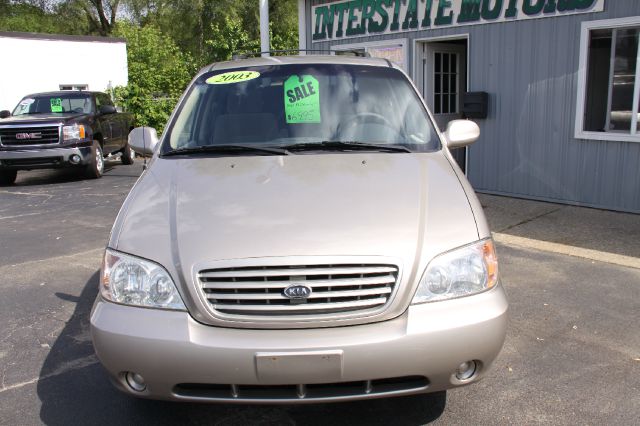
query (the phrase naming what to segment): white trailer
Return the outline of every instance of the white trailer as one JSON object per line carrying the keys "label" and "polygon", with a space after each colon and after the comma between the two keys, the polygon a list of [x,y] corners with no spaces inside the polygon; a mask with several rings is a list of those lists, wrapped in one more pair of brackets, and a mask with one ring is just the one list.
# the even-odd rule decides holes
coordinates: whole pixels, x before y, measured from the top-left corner
{"label": "white trailer", "polygon": [[58,35],[12,32],[0,32],[0,110],[13,110],[24,95],[38,92],[64,90],[82,90],[105,91],[113,87],[128,84],[126,41],[121,38]]}

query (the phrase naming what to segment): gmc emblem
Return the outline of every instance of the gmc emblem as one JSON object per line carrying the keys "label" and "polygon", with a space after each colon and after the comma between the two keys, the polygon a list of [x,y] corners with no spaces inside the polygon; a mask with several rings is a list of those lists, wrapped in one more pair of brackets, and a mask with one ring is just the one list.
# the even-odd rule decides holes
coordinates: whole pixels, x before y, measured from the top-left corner
{"label": "gmc emblem", "polygon": [[37,139],[41,139],[42,137],[42,133],[40,132],[34,132],[32,133],[17,133],[15,137],[18,140]]}

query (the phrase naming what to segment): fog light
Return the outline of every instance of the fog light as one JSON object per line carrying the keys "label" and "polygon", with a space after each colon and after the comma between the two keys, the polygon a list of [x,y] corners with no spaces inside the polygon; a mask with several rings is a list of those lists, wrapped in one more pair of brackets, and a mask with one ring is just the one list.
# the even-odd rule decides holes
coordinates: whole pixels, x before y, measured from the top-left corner
{"label": "fog light", "polygon": [[77,154],[72,154],[70,158],[70,162],[74,164],[79,164],[81,160],[80,156]]}
{"label": "fog light", "polygon": [[127,372],[125,376],[127,384],[135,391],[140,392],[144,391],[146,388],[146,384],[143,378],[140,374],[129,372]]}
{"label": "fog light", "polygon": [[456,371],[456,378],[460,380],[467,380],[474,376],[477,369],[477,365],[475,361],[467,361],[460,364]]}

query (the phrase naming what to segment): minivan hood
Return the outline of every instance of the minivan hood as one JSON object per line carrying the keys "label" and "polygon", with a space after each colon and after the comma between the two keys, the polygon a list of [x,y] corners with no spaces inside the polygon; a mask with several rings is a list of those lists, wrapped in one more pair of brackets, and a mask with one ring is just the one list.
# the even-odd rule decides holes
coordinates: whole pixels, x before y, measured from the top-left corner
{"label": "minivan hood", "polygon": [[182,265],[225,259],[272,256],[315,255],[380,255],[412,258],[425,231],[440,240],[429,238],[429,243],[436,246],[449,246],[457,240],[444,244],[439,240],[449,241],[458,234],[464,234],[462,243],[468,242],[469,234],[478,235],[470,207],[450,164],[441,152],[425,154],[337,154],[208,158],[184,158],[158,159],[130,194],[115,248],[145,257],[165,259],[162,253],[172,247]]}
{"label": "minivan hood", "polygon": [[469,202],[448,158],[440,151],[422,154],[396,153],[339,153],[280,156],[192,157],[157,158],[131,191],[114,226],[109,247],[158,262],[183,283],[195,282],[196,266],[211,264],[222,260],[301,256],[383,256],[394,261],[403,272],[403,280],[416,280],[429,260],[435,255],[478,239],[478,232]]}

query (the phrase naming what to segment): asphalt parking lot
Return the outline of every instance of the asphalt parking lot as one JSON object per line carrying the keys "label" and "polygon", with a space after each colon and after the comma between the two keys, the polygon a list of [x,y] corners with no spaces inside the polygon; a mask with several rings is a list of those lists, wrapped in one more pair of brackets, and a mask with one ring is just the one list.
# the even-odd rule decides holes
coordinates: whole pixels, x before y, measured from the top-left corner
{"label": "asphalt parking lot", "polygon": [[363,402],[306,406],[237,406],[182,404],[133,399],[113,389],[93,352],[88,327],[88,316],[97,292],[99,263],[113,221],[124,198],[141,171],[140,161],[133,166],[112,165],[101,180],[83,180],[65,171],[20,172],[16,186],[0,188],[0,416],[0,424],[15,425],[50,424],[114,424],[315,425],[336,424],[395,425],[446,424],[608,424],[627,425],[640,424],[640,269],[502,244],[498,245],[502,277],[510,302],[510,323],[504,348],[488,377],[477,384],[440,394]]}

